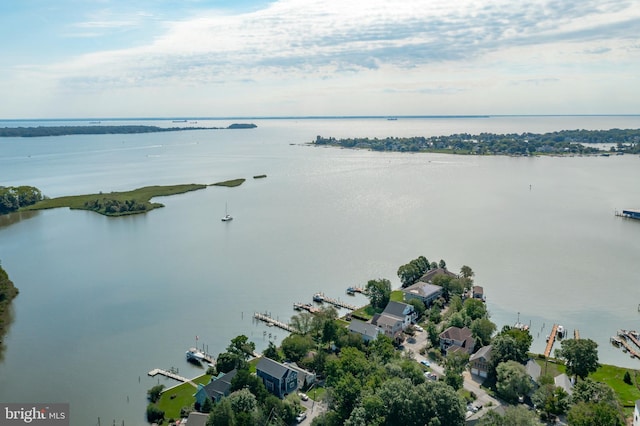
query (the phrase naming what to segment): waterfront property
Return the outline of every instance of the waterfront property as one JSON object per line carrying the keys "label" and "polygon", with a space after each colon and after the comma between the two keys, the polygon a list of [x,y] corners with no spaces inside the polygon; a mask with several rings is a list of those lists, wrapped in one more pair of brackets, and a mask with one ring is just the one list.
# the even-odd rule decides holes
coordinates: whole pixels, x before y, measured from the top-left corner
{"label": "waterfront property", "polygon": [[382,313],[383,314],[377,314],[372,318],[371,323],[376,326],[380,328],[386,336],[393,340],[398,342],[402,340],[403,324],[403,319],[395,316]]}
{"label": "waterfront property", "polygon": [[298,375],[297,371],[287,366],[266,357],[261,357],[256,367],[256,375],[261,378],[267,390],[271,393],[280,398],[284,397],[297,389],[298,383]]}
{"label": "waterfront property", "polygon": [[487,345],[482,347],[475,353],[470,357],[469,361],[471,374],[478,376],[482,378],[487,378],[488,376],[491,359],[491,345]]}
{"label": "waterfront property", "polygon": [[382,314],[383,315],[391,316],[402,320],[403,324],[403,330],[407,328],[410,324],[416,320],[417,314],[413,306],[402,302],[389,301]]}
{"label": "waterfront property", "polygon": [[442,295],[443,291],[442,287],[432,284],[420,281],[406,288],[402,289],[404,300],[408,302],[412,299],[416,299],[420,300],[428,307],[438,298]]}
{"label": "waterfront property", "polygon": [[365,342],[369,342],[376,339],[379,334],[384,334],[383,330],[379,327],[373,324],[353,318],[349,324],[348,331],[359,334]]}
{"label": "waterfront property", "polygon": [[196,402],[201,406],[205,403],[206,398],[210,398],[213,402],[219,402],[221,398],[229,395],[231,386],[231,382],[238,370],[234,369],[227,373],[221,373],[216,377],[212,377],[210,382],[205,385],[199,384],[198,389],[195,394]]}
{"label": "waterfront property", "polygon": [[445,268],[435,268],[437,269],[432,269],[428,271],[422,276],[417,280],[426,283],[431,283],[434,278],[439,275],[444,275],[448,276],[452,278],[458,278],[458,275],[450,271]]}
{"label": "waterfront property", "polygon": [[473,352],[475,342],[470,329],[466,327],[461,328],[452,326],[443,331],[439,336],[440,340],[440,349],[445,355],[457,351],[463,351],[469,354]]}

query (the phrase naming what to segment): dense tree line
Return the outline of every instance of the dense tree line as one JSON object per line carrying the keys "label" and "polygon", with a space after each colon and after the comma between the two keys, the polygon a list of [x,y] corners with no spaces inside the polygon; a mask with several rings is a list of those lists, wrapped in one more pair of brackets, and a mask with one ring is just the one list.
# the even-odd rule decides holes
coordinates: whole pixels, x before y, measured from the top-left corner
{"label": "dense tree line", "polygon": [[566,130],[541,134],[531,133],[518,133],[504,134],[483,133],[475,135],[464,133],[446,136],[416,137],[358,138],[337,139],[332,137],[317,136],[314,145],[331,145],[349,148],[361,148],[379,151],[421,152],[448,152],[464,154],[493,155],[522,155],[555,154],[593,154],[604,152],[596,147],[585,146],[585,144],[604,143],[617,144],[611,150],[616,152],[627,153],[640,153],[640,129],[612,129],[610,130]]}
{"label": "dense tree line", "polygon": [[[87,126],[49,126],[27,127],[8,127],[0,128],[0,137],[37,137],[52,136],[75,135],[117,134],[135,134],[165,132],[191,130],[206,130],[225,129],[216,127],[175,127],[165,128],[156,126],[140,125],[117,125],[111,126],[93,125]],[[228,129],[244,129],[258,127],[254,124],[234,123],[225,128]]]}
{"label": "dense tree line", "polygon": [[91,200],[84,203],[84,207],[88,210],[96,211],[96,212],[107,215],[116,215],[138,213],[143,212],[147,210],[147,204],[138,202],[135,200],[121,200],[106,198],[104,198]]}
{"label": "dense tree line", "polygon": [[32,205],[43,199],[43,195],[39,189],[31,186],[6,187],[0,186],[0,214],[6,214],[17,210],[21,207]]}
{"label": "dense tree line", "polygon": [[9,311],[9,307],[12,301],[18,294],[18,290],[10,279],[6,271],[5,271],[0,264],[0,359],[2,359],[2,354],[4,347],[2,343],[3,337],[7,330],[10,320]]}

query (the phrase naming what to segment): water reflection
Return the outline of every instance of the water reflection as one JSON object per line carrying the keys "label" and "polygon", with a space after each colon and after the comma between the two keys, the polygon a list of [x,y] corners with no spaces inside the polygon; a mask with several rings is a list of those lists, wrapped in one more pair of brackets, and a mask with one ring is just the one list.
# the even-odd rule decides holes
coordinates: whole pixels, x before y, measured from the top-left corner
{"label": "water reflection", "polygon": [[40,211],[18,211],[20,212],[15,212],[3,215],[0,215],[0,228],[3,228],[12,225],[21,221],[32,218],[40,214]]}

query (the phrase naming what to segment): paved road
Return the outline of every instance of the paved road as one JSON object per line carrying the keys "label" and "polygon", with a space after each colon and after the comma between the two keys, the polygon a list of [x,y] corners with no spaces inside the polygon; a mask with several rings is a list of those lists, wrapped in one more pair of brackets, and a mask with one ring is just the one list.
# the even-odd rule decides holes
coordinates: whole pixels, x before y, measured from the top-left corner
{"label": "paved road", "polygon": [[[485,390],[480,387],[482,381],[478,380],[467,371],[463,373],[463,388],[474,393],[477,398],[473,405],[484,407],[476,413],[467,412],[467,420],[476,419],[480,417],[487,411],[487,407],[494,409],[501,406],[501,402],[487,393]],[[416,332],[415,338],[415,342],[411,343],[408,340],[404,342],[405,351],[412,353],[415,359],[419,362],[428,359],[419,353],[420,349],[425,346],[427,338],[426,330],[425,332]],[[440,377],[444,376],[444,367],[430,361],[430,369]]]}
{"label": "paved road", "polygon": [[[311,425],[314,418],[318,416],[322,413],[326,412],[327,408],[326,403],[322,402],[316,402],[311,399],[305,401],[301,401],[302,406],[306,408],[307,417],[299,424],[302,425]],[[312,395],[313,391],[309,394]]]}

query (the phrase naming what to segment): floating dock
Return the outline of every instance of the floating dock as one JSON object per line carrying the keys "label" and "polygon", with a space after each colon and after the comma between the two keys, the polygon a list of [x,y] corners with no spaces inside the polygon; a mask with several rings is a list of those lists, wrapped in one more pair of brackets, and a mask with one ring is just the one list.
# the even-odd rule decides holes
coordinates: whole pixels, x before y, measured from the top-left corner
{"label": "floating dock", "polygon": [[552,348],[556,338],[558,328],[558,324],[553,324],[553,326],[547,342],[547,345],[544,352],[544,356],[547,358],[550,356]]}
{"label": "floating dock", "polygon": [[365,288],[359,287],[348,287],[346,291],[347,294],[350,295],[354,295],[357,293],[363,294],[364,295],[368,295],[368,293]]}
{"label": "floating dock", "polygon": [[638,346],[638,341],[636,337],[631,333],[624,330],[618,330],[618,338],[614,343],[614,338],[611,339],[612,343],[616,344],[618,347],[618,343],[622,345],[630,355],[630,356],[635,358],[640,359],[640,354],[631,347],[626,339],[632,340]]}
{"label": "floating dock", "polygon": [[269,326],[275,326],[284,330],[293,333],[297,331],[288,324],[274,319],[270,316],[256,312],[253,317],[257,320],[265,322]]}
{"label": "floating dock", "polygon": [[310,303],[306,303],[306,304],[299,302],[298,303],[294,303],[293,306],[294,310],[305,310],[313,314],[314,314],[320,311],[319,309],[315,307]]}
{"label": "floating dock", "polygon": [[313,295],[313,302],[321,303],[325,302],[339,308],[347,309],[353,311],[358,308],[354,305],[335,299],[325,296],[323,293],[319,292]]}

